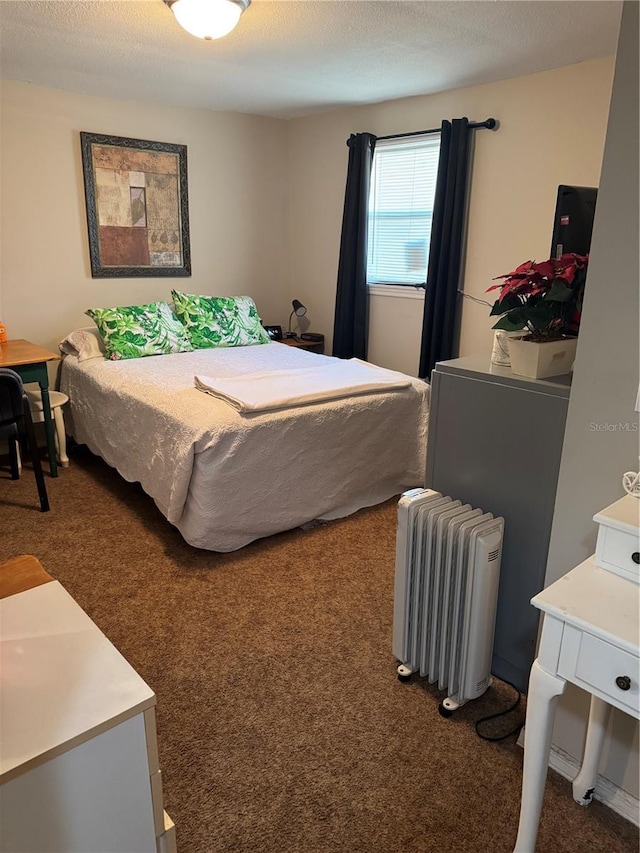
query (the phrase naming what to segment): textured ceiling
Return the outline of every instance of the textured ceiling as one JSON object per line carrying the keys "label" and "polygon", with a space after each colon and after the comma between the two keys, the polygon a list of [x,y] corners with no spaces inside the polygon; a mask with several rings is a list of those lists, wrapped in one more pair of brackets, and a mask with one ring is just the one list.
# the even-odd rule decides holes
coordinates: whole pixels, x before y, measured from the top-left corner
{"label": "textured ceiling", "polygon": [[445,90],[519,76],[615,53],[621,6],[616,0],[508,0],[284,0],[254,0],[231,35],[217,41],[203,42],[185,33],[161,0],[0,0],[0,69],[3,79],[18,80],[86,94],[288,118],[335,108]]}

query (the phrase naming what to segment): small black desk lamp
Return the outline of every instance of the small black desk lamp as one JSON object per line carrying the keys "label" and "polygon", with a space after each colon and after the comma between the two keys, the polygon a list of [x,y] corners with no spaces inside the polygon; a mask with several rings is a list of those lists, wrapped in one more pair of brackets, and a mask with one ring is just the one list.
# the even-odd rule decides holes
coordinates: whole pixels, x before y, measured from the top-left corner
{"label": "small black desk lamp", "polygon": [[298,300],[294,299],[292,302],[293,309],[289,317],[288,331],[286,334],[286,338],[295,338],[297,337],[296,333],[291,331],[291,323],[294,313],[297,317],[301,317],[305,315],[307,311],[306,307]]}

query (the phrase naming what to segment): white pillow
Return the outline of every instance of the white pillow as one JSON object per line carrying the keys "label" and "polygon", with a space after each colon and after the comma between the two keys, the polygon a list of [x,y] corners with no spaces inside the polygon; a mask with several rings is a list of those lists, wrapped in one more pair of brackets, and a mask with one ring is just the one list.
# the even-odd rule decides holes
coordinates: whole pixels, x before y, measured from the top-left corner
{"label": "white pillow", "polygon": [[79,362],[95,358],[106,358],[106,352],[102,338],[96,326],[78,329],[65,337],[59,344],[60,351],[65,354],[69,354],[77,356]]}

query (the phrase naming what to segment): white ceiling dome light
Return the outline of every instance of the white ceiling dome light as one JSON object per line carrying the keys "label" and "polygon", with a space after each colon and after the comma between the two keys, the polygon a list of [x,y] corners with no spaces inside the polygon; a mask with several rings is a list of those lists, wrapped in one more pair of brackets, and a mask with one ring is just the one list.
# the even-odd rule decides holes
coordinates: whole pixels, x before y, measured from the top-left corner
{"label": "white ceiling dome light", "polygon": [[193,36],[207,40],[217,39],[227,35],[237,24],[241,15],[250,5],[251,0],[163,0],[171,9],[180,25]]}

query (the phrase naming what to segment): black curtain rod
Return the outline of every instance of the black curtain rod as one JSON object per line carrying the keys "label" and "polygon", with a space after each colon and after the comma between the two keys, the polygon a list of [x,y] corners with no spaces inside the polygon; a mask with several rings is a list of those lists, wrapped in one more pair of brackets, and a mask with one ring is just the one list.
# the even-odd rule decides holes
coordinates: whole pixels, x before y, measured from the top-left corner
{"label": "black curtain rod", "polygon": [[[406,133],[382,136],[377,137],[377,141],[411,137],[421,135],[435,134],[441,132],[441,128],[436,128]],[[497,128],[498,124],[497,120],[493,118],[489,118],[482,122],[470,122],[468,126],[471,129],[488,129],[493,130]]]}

